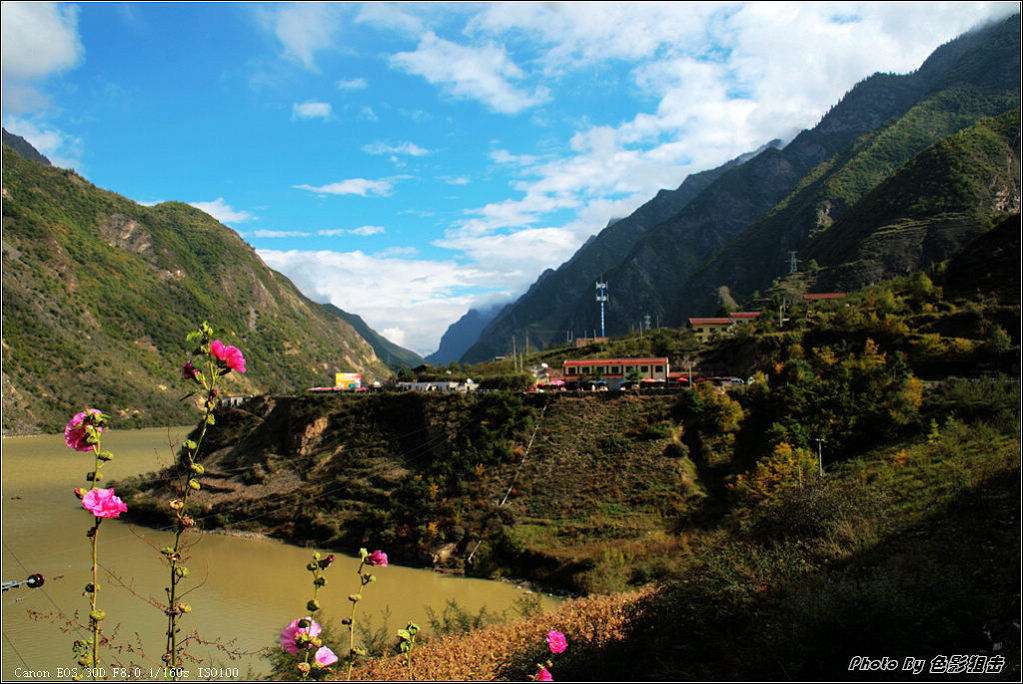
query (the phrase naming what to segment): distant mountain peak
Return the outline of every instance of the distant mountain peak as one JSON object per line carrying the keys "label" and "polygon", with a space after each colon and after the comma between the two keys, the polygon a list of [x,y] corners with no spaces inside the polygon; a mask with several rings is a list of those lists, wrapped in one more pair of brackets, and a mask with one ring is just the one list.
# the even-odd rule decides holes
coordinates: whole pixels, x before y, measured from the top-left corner
{"label": "distant mountain peak", "polygon": [[18,135],[10,133],[4,128],[2,131],[2,144],[9,147],[27,160],[43,164],[48,166],[52,166],[50,160],[42,154],[24,138]]}

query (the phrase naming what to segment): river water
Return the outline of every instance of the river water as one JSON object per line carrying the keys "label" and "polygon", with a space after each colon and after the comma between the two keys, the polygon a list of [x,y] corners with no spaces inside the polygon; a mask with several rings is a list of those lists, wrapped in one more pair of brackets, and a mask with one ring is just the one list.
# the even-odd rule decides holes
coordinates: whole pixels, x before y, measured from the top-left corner
{"label": "river water", "polygon": [[[85,624],[89,608],[82,587],[91,580],[91,551],[85,533],[94,520],[73,494],[74,487],[86,487],[85,474],[93,468],[92,454],[73,452],[64,445],[62,435],[4,438],[2,444],[2,579],[9,582],[40,572],[47,580],[40,588],[19,587],[2,593],[2,675],[4,681],[70,681],[68,669],[77,666],[70,650],[73,640],[88,637],[86,629],[69,630],[60,615],[73,616],[77,610]],[[276,644],[281,627],[306,614],[304,607],[312,592],[312,575],[305,569],[313,550],[269,540],[208,533],[195,536],[187,564],[192,574],[181,586],[192,591],[184,599],[194,610],[181,618],[182,635],[196,629],[203,640],[229,642],[233,650],[250,654],[235,660],[214,646],[192,646],[189,651],[203,662],[185,664],[189,679],[199,679],[199,666],[219,666],[214,679],[243,680],[268,673],[268,661],[253,652]],[[105,520],[100,529],[99,550],[101,566],[99,605],[107,614],[103,629],[124,644],[140,642],[149,660],[126,653],[117,656],[123,664],[137,664],[140,670],[114,671],[114,653],[100,651],[108,679],[119,680],[133,673],[158,678],[167,618],[145,599],[163,599],[168,573],[157,550],[171,542],[172,535],[118,520]],[[360,622],[368,619],[374,628],[387,624],[389,636],[411,619],[428,633],[427,606],[440,616],[450,599],[473,614],[485,607],[488,613],[515,615],[514,606],[528,592],[511,584],[443,575],[430,571],[392,565],[374,569],[378,581],[365,588],[359,608]],[[186,428],[104,431],[103,448],[112,451],[116,458],[103,467],[104,482],[155,470],[172,460],[171,443],[178,443],[187,433]],[[337,560],[326,573],[328,584],[320,591],[321,615],[334,623],[349,612],[348,594],[358,591],[358,559],[335,553]],[[557,599],[541,597],[545,608],[556,606]],[[31,610],[46,615],[33,618]]]}

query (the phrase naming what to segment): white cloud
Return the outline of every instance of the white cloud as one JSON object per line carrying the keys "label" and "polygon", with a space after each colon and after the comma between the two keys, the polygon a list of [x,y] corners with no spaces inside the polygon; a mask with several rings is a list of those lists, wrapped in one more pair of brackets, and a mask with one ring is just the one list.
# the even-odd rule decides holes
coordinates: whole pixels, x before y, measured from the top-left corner
{"label": "white cloud", "polygon": [[247,211],[239,210],[234,209],[227,204],[223,198],[219,198],[210,202],[189,202],[190,205],[203,211],[222,223],[229,225],[233,223],[240,223],[254,220],[258,220],[256,216]]}
{"label": "white cloud", "polygon": [[2,59],[0,63],[4,94],[4,109],[9,112],[22,112],[43,107],[48,103],[48,99],[36,90],[35,83],[49,76],[78,65],[85,53],[78,32],[78,5],[48,2],[3,2],[3,20],[0,24]]}
{"label": "white cloud", "polygon": [[261,229],[252,232],[253,237],[275,239],[280,238],[303,237],[309,236],[309,233],[300,231],[282,231],[268,230]]}
{"label": "white cloud", "polygon": [[292,186],[295,188],[305,190],[319,194],[342,195],[347,195],[351,194],[363,196],[385,196],[393,193],[393,183],[389,180],[372,180],[360,178],[354,178],[319,186],[313,186],[305,184]]}
{"label": "white cloud", "polygon": [[398,257],[410,257],[418,255],[419,251],[417,248],[410,246],[405,246],[403,247],[392,247],[373,253],[373,258],[384,259]]}
{"label": "white cloud", "polygon": [[492,288],[495,284],[492,274],[476,267],[459,264],[453,261],[434,261],[384,256],[372,256],[359,252],[257,250],[259,255],[270,267],[287,275],[301,290],[314,299],[325,300],[347,311],[357,313],[374,329],[387,332],[387,337],[422,354],[432,353],[449,322],[457,319],[476,301],[476,297],[468,293],[468,288]]}
{"label": "white cloud", "polygon": [[350,233],[355,235],[364,236],[368,236],[386,233],[385,227],[379,226],[366,225],[351,230]]}
{"label": "white cloud", "polygon": [[368,83],[366,79],[361,77],[344,80],[338,80],[335,85],[340,90],[360,90],[368,87]]}
{"label": "white cloud", "polygon": [[368,154],[375,155],[396,155],[401,154],[415,157],[429,155],[429,150],[424,149],[411,142],[404,142],[396,144],[391,144],[383,142],[375,142],[363,146],[362,150]]}
{"label": "white cloud", "polygon": [[479,47],[466,47],[439,37],[431,31],[421,38],[416,51],[397,53],[391,57],[391,65],[409,73],[422,76],[454,97],[479,101],[498,113],[513,114],[550,100],[550,92],[544,87],[538,86],[529,91],[514,86],[511,82],[523,80],[527,74],[513,62],[501,46],[490,44]]}
{"label": "white cloud", "polygon": [[386,232],[385,228],[381,226],[375,226],[367,225],[352,229],[327,229],[318,231],[317,235],[331,237],[337,237],[345,235],[372,236],[378,234],[382,234]]}
{"label": "white cloud", "polygon": [[308,101],[300,104],[297,103],[292,105],[293,118],[300,119],[306,119],[319,118],[326,119],[330,118],[332,111],[332,106],[328,103],[312,101]]}
{"label": "white cloud", "polygon": [[315,54],[319,51],[336,47],[336,39],[341,23],[341,6],[330,3],[301,2],[277,7],[269,16],[268,20],[274,33],[280,42],[285,56],[299,62],[308,69],[316,71]]}

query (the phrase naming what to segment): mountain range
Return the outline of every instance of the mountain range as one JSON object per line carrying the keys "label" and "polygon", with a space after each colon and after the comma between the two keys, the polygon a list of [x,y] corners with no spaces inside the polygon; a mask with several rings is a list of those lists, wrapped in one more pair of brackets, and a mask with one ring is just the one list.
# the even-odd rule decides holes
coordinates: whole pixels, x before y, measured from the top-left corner
{"label": "mountain range", "polygon": [[688,176],[676,191],[663,190],[628,217],[611,223],[561,266],[543,273],[524,295],[499,311],[460,360],[475,363],[522,347],[541,348],[600,329],[600,310],[595,301],[594,283],[607,282],[606,331],[610,336],[625,333],[648,320],[683,328],[690,316],[713,315],[723,306],[754,302],[777,278],[789,272],[793,259],[806,271],[808,288],[854,288],[940,261],[989,228],[994,215],[1019,209],[1019,164],[1020,16],[974,30],[937,48],[915,72],[902,75],[877,73],[856,85],[813,127],[783,146],[778,140],[713,170]]}
{"label": "mountain range", "polygon": [[167,202],[149,207],[97,187],[70,170],[53,167],[26,142],[4,130],[3,159],[3,350],[3,428],[5,435],[59,430],[77,412],[91,406],[107,412],[115,426],[175,425],[193,421],[195,408],[180,398],[189,390],[180,381],[180,368],[186,357],[186,334],[205,319],[222,331],[224,341],[241,349],[248,362],[246,374],[232,374],[228,393],[299,393],[309,386],[332,385],[335,371],[358,371],[367,383],[390,376],[386,358],[398,365],[417,362],[418,356],[379,337],[358,317],[308,299],[283,275],[267,267],[237,233],[196,208],[180,202]]}

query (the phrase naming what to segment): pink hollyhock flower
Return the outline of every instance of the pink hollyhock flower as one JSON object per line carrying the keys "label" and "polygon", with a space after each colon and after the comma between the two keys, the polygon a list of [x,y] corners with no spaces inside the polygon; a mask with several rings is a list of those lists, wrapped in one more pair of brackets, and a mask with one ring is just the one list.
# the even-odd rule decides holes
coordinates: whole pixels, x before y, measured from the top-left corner
{"label": "pink hollyhock flower", "polygon": [[540,667],[538,672],[536,676],[536,681],[548,682],[554,681],[552,676],[550,672],[544,667]]}
{"label": "pink hollyhock flower", "polygon": [[548,631],[547,642],[552,653],[557,654],[564,652],[567,647],[567,641],[564,634],[558,631]]}
{"label": "pink hollyhock flower", "polygon": [[[309,617],[305,618],[297,619],[293,621],[281,631],[280,640],[280,644],[284,650],[294,655],[299,654],[299,649],[296,643],[296,637],[300,634],[305,633],[311,637],[316,636],[321,632],[321,626]],[[307,627],[300,627],[299,623],[303,620],[309,623]]]}
{"label": "pink hollyhock flower", "polygon": [[121,499],[114,494],[114,490],[112,489],[93,489],[86,492],[82,499],[83,508],[91,512],[94,516],[102,518],[116,518],[123,512],[127,511],[127,507]]}
{"label": "pink hollyhock flower", "polygon": [[191,361],[187,361],[182,368],[182,375],[185,380],[197,381],[197,377],[198,371],[193,365]]}
{"label": "pink hollyhock flower", "polygon": [[224,363],[227,367],[240,373],[245,373],[245,360],[242,354],[236,347],[230,346],[226,346],[219,340],[214,340],[210,346],[210,352],[219,360]]}
{"label": "pink hollyhock flower", "polygon": [[314,656],[314,661],[324,667],[328,666],[337,662],[338,658],[332,650],[325,646],[318,648]]}
{"label": "pink hollyhock flower", "polygon": [[388,566],[388,559],[386,553],[380,550],[376,550],[366,557],[366,562],[371,565]]}
{"label": "pink hollyhock flower", "polygon": [[[87,437],[85,428],[87,416],[91,415],[99,417],[103,416],[102,412],[96,409],[86,409],[88,410],[76,414],[66,426],[65,431],[65,441],[67,446],[78,451],[90,451],[94,447],[87,442]],[[102,432],[102,426],[96,426],[97,432]]]}

